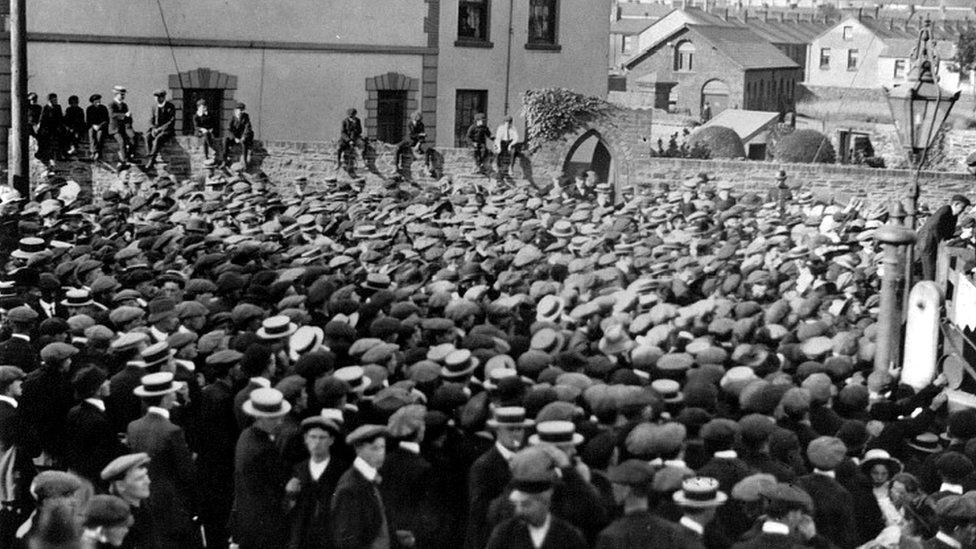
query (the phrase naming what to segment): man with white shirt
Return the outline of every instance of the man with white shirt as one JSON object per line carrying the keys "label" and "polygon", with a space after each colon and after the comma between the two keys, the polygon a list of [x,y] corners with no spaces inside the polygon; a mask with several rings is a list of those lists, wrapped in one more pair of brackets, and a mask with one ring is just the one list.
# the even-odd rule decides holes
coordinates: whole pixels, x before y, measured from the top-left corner
{"label": "man with white shirt", "polygon": [[511,179],[510,173],[511,167],[514,163],[516,151],[515,147],[519,144],[520,140],[518,131],[513,124],[513,120],[511,115],[505,115],[502,124],[498,126],[495,135],[495,151],[497,154],[497,164],[499,183],[506,178]]}
{"label": "man with white shirt", "polygon": [[727,501],[727,495],[719,490],[720,486],[719,482],[713,478],[700,476],[685,479],[680,490],[676,491],[672,496],[675,503],[681,508],[682,516],[679,520],[679,536],[682,540],[677,546],[692,549],[705,548],[704,541],[705,528],[715,517],[717,509]]}
{"label": "man with white shirt", "polygon": [[147,414],[128,425],[127,440],[132,452],[144,452],[150,456],[149,473],[153,482],[153,489],[149,499],[151,509],[166,509],[165,513],[154,516],[160,549],[196,548],[201,546],[198,528],[193,524],[196,513],[196,477],[194,460],[182,428],[171,422],[170,411],[177,403],[177,394],[183,387],[183,382],[175,381],[172,372],[156,372],[141,377],[141,385],[132,392],[141,399]]}
{"label": "man with white shirt", "polygon": [[818,535],[811,515],[814,507],[813,501],[807,493],[791,484],[778,483],[760,489],[760,495],[765,499],[765,516],[758,534],[752,538],[734,545],[732,549],[787,549],[797,547],[831,547],[830,543],[824,538]]}
{"label": "man with white shirt", "polygon": [[331,500],[340,477],[349,465],[331,454],[332,443],[342,434],[337,423],[321,415],[305,418],[301,424],[301,432],[310,457],[296,465],[292,472],[292,477],[286,486],[286,495],[290,501],[289,523],[290,527],[288,547],[292,549],[323,549],[331,547],[333,534],[330,519]]}
{"label": "man with white shirt", "polygon": [[925,549],[960,549],[972,546],[976,532],[976,501],[972,497],[964,496],[950,495],[939,500],[934,507],[938,520],[939,530],[932,539],[924,541],[922,545]]}

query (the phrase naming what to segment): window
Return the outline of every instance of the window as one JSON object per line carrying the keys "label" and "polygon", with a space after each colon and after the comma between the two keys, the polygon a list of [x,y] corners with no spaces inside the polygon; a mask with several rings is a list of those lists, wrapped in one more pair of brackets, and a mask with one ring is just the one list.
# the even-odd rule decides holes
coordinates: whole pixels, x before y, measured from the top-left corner
{"label": "window", "polygon": [[843,40],[848,41],[853,39],[853,27],[851,26],[846,26],[844,27],[843,28]]}
{"label": "window", "polygon": [[829,69],[830,65],[830,48],[821,48],[820,53],[820,61],[819,65],[821,69]]}
{"label": "window", "polygon": [[487,90],[457,90],[456,95],[455,126],[455,147],[465,147],[468,145],[467,140],[467,130],[474,122],[475,115],[478,113],[485,113],[487,109]]}
{"label": "window", "polygon": [[903,59],[896,59],[894,62],[894,72],[893,77],[896,79],[901,79],[905,77],[906,66],[907,62]]}
{"label": "window", "polygon": [[403,139],[406,122],[406,112],[407,92],[403,90],[379,90],[377,100],[377,139],[386,143],[397,143]]}
{"label": "window", "polygon": [[848,49],[847,66],[847,71],[853,71],[857,70],[858,60],[858,49]]}
{"label": "window", "polygon": [[223,89],[183,88],[183,106],[182,111],[183,127],[182,131],[183,135],[194,135],[195,131],[194,119],[197,109],[197,101],[203,99],[206,103],[209,115],[214,125],[214,136],[219,137],[223,124],[221,119],[223,100]]}
{"label": "window", "polygon": [[626,54],[633,51],[636,40],[637,37],[633,36],[624,36],[622,42],[622,53]]}
{"label": "window", "polygon": [[675,71],[684,72],[689,72],[693,70],[693,59],[695,51],[695,48],[694,44],[688,41],[682,41],[675,50],[674,69]]}
{"label": "window", "polygon": [[527,49],[552,49],[557,46],[558,10],[558,0],[529,0],[528,38]]}
{"label": "window", "polygon": [[487,43],[489,39],[489,27],[488,23],[489,13],[489,0],[459,0],[458,9],[458,41],[462,46],[466,43]]}

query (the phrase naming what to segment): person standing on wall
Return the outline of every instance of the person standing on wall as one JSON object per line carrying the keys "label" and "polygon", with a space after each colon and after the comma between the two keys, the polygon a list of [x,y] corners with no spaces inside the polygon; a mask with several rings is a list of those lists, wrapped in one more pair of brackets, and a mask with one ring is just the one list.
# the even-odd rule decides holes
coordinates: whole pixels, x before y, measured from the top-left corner
{"label": "person standing on wall", "polygon": [[117,142],[119,147],[118,153],[120,166],[128,163],[129,155],[131,152],[131,140],[128,132],[132,124],[132,119],[128,106],[125,102],[126,88],[122,86],[115,86],[113,89],[113,101],[109,107],[110,116],[108,130]]}
{"label": "person standing on wall", "polygon": [[41,113],[38,124],[38,150],[36,157],[46,164],[53,165],[54,160],[62,156],[60,150],[64,119],[64,115],[56,93],[49,93],[48,98],[48,104],[43,107]]}
{"label": "person standing on wall", "polygon": [[85,134],[85,111],[79,105],[79,96],[73,95],[68,98],[68,106],[65,110],[64,115],[64,127],[66,134],[68,148],[67,155],[72,155],[76,153],[79,147],[82,138]]}
{"label": "person standing on wall", "polygon": [[487,125],[484,113],[477,113],[474,118],[474,122],[469,128],[467,132],[467,137],[470,144],[475,165],[474,175],[480,175],[485,173],[485,169],[484,164],[488,157],[489,153],[487,146],[488,141],[494,139]]}
{"label": "person standing on wall", "polygon": [[254,134],[250,119],[244,103],[238,102],[234,111],[234,115],[231,119],[228,126],[228,135],[223,138],[223,166],[227,165],[230,151],[232,146],[239,145],[241,150],[241,161],[246,168],[249,161],[250,149],[252,145]]}
{"label": "person standing on wall", "polygon": [[150,127],[147,133],[147,146],[149,150],[149,157],[144,167],[147,171],[154,166],[160,151],[166,142],[170,140],[175,134],[174,128],[176,117],[176,110],[174,105],[166,99],[167,92],[161,88],[154,92],[156,102],[151,113]]}
{"label": "person standing on wall", "polygon": [[972,204],[966,196],[956,194],[950,199],[950,203],[939,208],[925,223],[919,230],[917,234],[917,260],[921,263],[922,271],[922,280],[935,280],[938,249],[940,242],[951,239],[955,230],[959,218]]}
{"label": "person standing on wall", "polygon": [[510,171],[514,163],[515,147],[520,141],[518,132],[512,122],[513,120],[511,115],[505,115],[502,124],[498,126],[495,136],[495,150],[497,154],[497,165],[499,184],[506,178],[511,179]]}
{"label": "person standing on wall", "polygon": [[353,155],[357,146],[361,146],[363,130],[361,122],[357,115],[357,110],[352,108],[347,110],[347,116],[342,122],[338,149],[336,155],[336,163],[337,169],[341,168],[343,164],[343,155],[346,151]]}

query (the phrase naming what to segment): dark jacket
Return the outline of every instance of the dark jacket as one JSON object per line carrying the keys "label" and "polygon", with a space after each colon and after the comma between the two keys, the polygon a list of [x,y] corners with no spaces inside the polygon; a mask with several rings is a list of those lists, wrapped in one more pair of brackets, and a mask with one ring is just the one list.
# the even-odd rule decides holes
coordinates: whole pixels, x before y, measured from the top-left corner
{"label": "dark jacket", "polygon": [[845,549],[855,547],[857,538],[854,517],[853,500],[850,492],[835,480],[825,475],[817,473],[813,473],[800,477],[795,483],[808,493],[816,505],[814,519],[817,531],[839,547]]}
{"label": "dark jacket", "polygon": [[347,117],[342,122],[340,139],[345,142],[354,142],[361,139],[363,131],[361,122],[358,117]]}
{"label": "dark jacket", "polygon": [[276,447],[267,433],[252,426],[242,432],[236,446],[234,472],[234,500],[232,514],[231,530],[234,538],[242,547],[258,549],[278,549],[287,541],[287,527],[284,509],[284,488],[288,472],[283,466]]}
{"label": "dark jacket", "polygon": [[4,452],[12,446],[17,447],[17,452],[13,466],[14,483],[12,487],[14,491],[12,502],[16,502],[27,507],[33,507],[35,503],[30,493],[30,486],[36,472],[30,453],[30,449],[26,445],[27,440],[26,425],[20,407],[16,408],[4,401],[0,401],[0,453]]}
{"label": "dark jacket", "polygon": [[53,105],[49,104],[43,106],[40,117],[38,133],[42,135],[55,135],[60,131],[64,123],[64,116],[61,105]]}
{"label": "dark jacket", "polygon": [[250,143],[253,139],[253,131],[248,113],[242,112],[239,118],[232,116],[229,122],[228,128],[228,132],[230,136],[236,139],[241,139],[246,143]]}
{"label": "dark jacket", "polygon": [[[367,549],[379,536],[386,512],[378,488],[353,466],[350,466],[340,478],[331,502],[331,521],[333,526],[336,549]],[[387,518],[386,523],[392,547],[396,546],[396,537]]]}
{"label": "dark jacket", "polygon": [[107,415],[90,402],[82,401],[69,411],[66,421],[66,436],[65,467],[81,475],[96,484],[100,482],[100,473],[108,463],[125,452],[115,430],[111,428]]}
{"label": "dark jacket", "polygon": [[422,456],[398,447],[394,447],[387,451],[386,458],[379,472],[383,480],[380,489],[387,511],[388,519],[393,530],[407,530],[413,533],[419,547],[427,547],[428,534],[435,526],[430,519],[430,494],[433,472],[431,464]]}
{"label": "dark jacket", "polygon": [[493,138],[490,130],[487,126],[487,124],[483,125],[472,124],[467,131],[467,137],[471,146],[485,146],[487,141]]}
{"label": "dark jacket", "polygon": [[944,205],[937,210],[925,223],[918,232],[917,237],[917,245],[920,250],[930,250],[936,248],[940,242],[951,238],[955,230],[957,221],[957,216],[952,212],[951,205]]}
{"label": "dark jacket", "polygon": [[108,108],[104,105],[101,104],[97,105],[89,105],[86,109],[85,113],[86,123],[89,127],[99,125],[107,125],[109,121],[109,113]]}
{"label": "dark jacket", "polygon": [[627,514],[613,522],[598,535],[595,549],[628,549],[640,547],[649,547],[672,548],[679,543],[680,538],[677,526],[646,511],[638,511]]}
{"label": "dark jacket", "polygon": [[199,464],[198,469],[200,477],[202,510],[206,514],[217,506],[229,511],[233,492],[235,448],[239,435],[239,431],[233,411],[234,397],[231,386],[227,381],[218,380],[202,388],[200,402],[200,417],[207,419],[202,424],[198,438],[199,442]]}
{"label": "dark jacket", "polygon": [[332,498],[339,480],[348,465],[333,456],[317,481],[313,479],[309,470],[309,460],[302,461],[294,467],[292,478],[297,478],[301,486],[300,491],[294,499],[294,506],[289,513],[290,531],[288,549],[331,549],[335,546],[330,519]]}
{"label": "dark jacket", "polygon": [[[510,518],[498,525],[493,531],[487,545],[488,549],[535,549],[527,526],[522,520],[515,518]],[[580,531],[567,522],[555,516],[551,516],[551,526],[540,548],[541,549],[587,549],[587,544]]]}
{"label": "dark jacket", "polygon": [[33,451],[38,453],[44,451],[57,461],[63,457],[65,438],[65,419],[74,402],[72,389],[65,374],[51,367],[45,366],[28,375],[24,381],[19,410],[29,425],[29,437],[35,446]]}
{"label": "dark jacket", "polygon": [[498,450],[496,446],[492,446],[490,450],[480,456],[471,467],[468,478],[468,515],[467,532],[465,543],[467,549],[479,549],[483,547],[490,534],[487,519],[488,510],[492,500],[501,494],[511,479],[511,472],[506,460]]}
{"label": "dark jacket", "polygon": [[165,101],[162,105],[156,104],[151,107],[150,120],[150,127],[155,135],[173,134],[176,117],[176,110],[174,105],[170,101]]}
{"label": "dark jacket", "polygon": [[193,120],[195,129],[204,129],[212,131],[216,130],[216,122],[214,116],[208,112],[207,114],[202,115],[198,114],[194,114]]}
{"label": "dark jacket", "polygon": [[192,520],[196,510],[195,469],[193,459],[182,429],[163,416],[149,411],[145,416],[130,423],[127,432],[127,442],[133,452],[146,452],[151,458],[148,468],[152,486],[148,501],[160,538],[175,540],[191,539],[197,532]]}
{"label": "dark jacket", "polygon": [[0,364],[16,366],[28,374],[40,367],[39,353],[35,349],[31,342],[19,337],[13,336],[0,344]]}
{"label": "dark jacket", "polygon": [[77,105],[71,105],[66,108],[64,114],[64,125],[69,129],[75,132],[83,132],[85,129],[85,110],[81,107]]}
{"label": "dark jacket", "polygon": [[110,394],[106,399],[107,413],[114,432],[125,432],[131,422],[139,418],[141,414],[141,400],[133,394],[133,390],[140,385],[141,377],[147,373],[143,368],[134,363],[125,364],[124,368],[110,378]]}
{"label": "dark jacket", "polygon": [[124,102],[120,102],[112,101],[109,105],[110,118],[109,119],[109,133],[114,134],[125,132],[131,125],[131,119],[125,116],[129,111],[128,105]]}

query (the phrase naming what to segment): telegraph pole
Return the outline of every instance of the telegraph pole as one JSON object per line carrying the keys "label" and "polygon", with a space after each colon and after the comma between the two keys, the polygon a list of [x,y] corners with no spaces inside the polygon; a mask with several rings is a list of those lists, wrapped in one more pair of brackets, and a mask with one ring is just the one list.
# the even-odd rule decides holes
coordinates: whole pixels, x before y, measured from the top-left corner
{"label": "telegraph pole", "polygon": [[11,126],[12,140],[8,162],[14,188],[25,198],[30,198],[29,163],[29,146],[26,97],[27,93],[27,61],[26,0],[10,0],[11,84]]}

